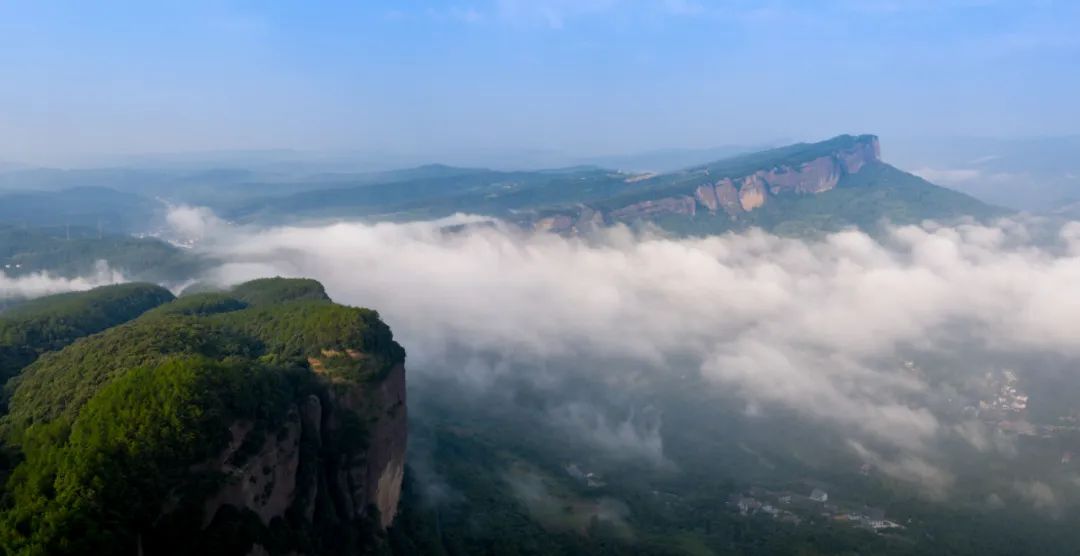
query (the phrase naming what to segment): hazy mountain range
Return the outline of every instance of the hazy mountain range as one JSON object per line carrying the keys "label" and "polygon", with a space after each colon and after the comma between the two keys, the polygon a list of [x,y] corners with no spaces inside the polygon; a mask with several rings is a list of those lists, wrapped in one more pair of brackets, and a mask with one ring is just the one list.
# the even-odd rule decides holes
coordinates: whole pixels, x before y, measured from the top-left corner
{"label": "hazy mountain range", "polygon": [[[921,220],[1000,214],[999,210],[934,185],[882,162],[879,141],[875,136],[841,136],[827,141],[742,153],[736,147],[706,151],[672,151],[645,156],[591,160],[592,164],[545,170],[500,170],[439,165],[375,172],[311,172],[290,164],[282,153],[254,153],[245,160],[279,161],[283,166],[254,164],[252,168],[210,169],[132,167],[79,170],[21,170],[0,174],[0,189],[4,190],[0,222],[25,225],[32,214],[38,226],[102,226],[122,233],[151,229],[167,204],[205,205],[229,220],[264,223],[339,218],[402,220],[436,218],[460,212],[492,216],[558,231],[590,225],[653,223],[677,233],[709,233],[755,226],[790,233],[837,229],[851,225],[865,228],[886,221],[901,223]],[[702,164],[689,164],[704,157],[717,157]]]}

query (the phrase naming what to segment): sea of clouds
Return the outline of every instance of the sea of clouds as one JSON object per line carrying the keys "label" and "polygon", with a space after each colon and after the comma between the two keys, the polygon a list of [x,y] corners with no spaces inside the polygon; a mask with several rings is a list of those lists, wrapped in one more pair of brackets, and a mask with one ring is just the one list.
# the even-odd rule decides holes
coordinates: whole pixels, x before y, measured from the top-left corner
{"label": "sea of clouds", "polygon": [[[977,423],[946,423],[918,401],[930,386],[916,374],[898,372],[898,364],[912,348],[928,354],[961,346],[993,353],[1050,353],[1069,358],[1080,356],[1080,223],[1046,229],[1043,223],[1006,220],[993,225],[902,226],[875,238],[858,231],[844,231],[809,240],[783,238],[757,230],[704,238],[675,239],[619,227],[585,238],[530,232],[490,219],[468,216],[417,223],[342,223],[257,229],[229,226],[203,210],[187,209],[174,217],[189,233],[205,238],[198,249],[224,262],[205,278],[224,285],[264,276],[303,276],[319,279],[336,301],[376,308],[409,351],[412,376],[462,374],[462,379],[481,383],[520,364],[542,370],[544,361],[619,359],[661,374],[672,359],[691,357],[703,379],[739,396],[756,412],[778,407],[851,433],[851,451],[893,475],[944,488],[952,477],[933,462],[932,446],[944,437],[962,438],[980,450],[994,447]],[[446,365],[448,352],[464,349],[497,356],[498,364],[475,367]]]}

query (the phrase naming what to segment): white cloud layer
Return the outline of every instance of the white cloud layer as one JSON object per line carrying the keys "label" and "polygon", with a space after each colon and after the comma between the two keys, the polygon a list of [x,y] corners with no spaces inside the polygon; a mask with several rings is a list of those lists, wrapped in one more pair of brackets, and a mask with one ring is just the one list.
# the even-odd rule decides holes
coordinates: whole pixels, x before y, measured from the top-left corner
{"label": "white cloud layer", "polygon": [[[851,449],[893,475],[945,484],[948,476],[933,469],[927,446],[945,436],[966,441],[981,451],[994,444],[972,427],[945,423],[919,400],[930,394],[925,379],[898,369],[905,350],[940,351],[959,341],[982,351],[1018,354],[1039,352],[1080,358],[1080,223],[1058,229],[1052,246],[1034,246],[1028,224],[1006,221],[996,226],[900,227],[879,241],[857,231],[838,232],[816,241],[785,239],[758,231],[709,238],[676,240],[636,235],[618,228],[590,240],[524,232],[498,223],[478,224],[482,219],[460,217],[466,227],[447,227],[448,221],[401,224],[340,223],[327,226],[234,231],[205,244],[205,248],[229,262],[213,272],[212,279],[227,284],[267,275],[309,276],[323,281],[334,300],[377,308],[408,349],[412,373],[455,373],[443,364],[449,347],[463,347],[523,364],[587,357],[633,361],[637,368],[665,372],[672,358],[689,356],[700,363],[700,374],[755,407],[780,407],[847,432],[858,440]],[[902,454],[887,463],[876,450]]]}
{"label": "white cloud layer", "polygon": [[81,277],[67,278],[56,276],[46,272],[41,272],[18,276],[11,276],[0,270],[0,301],[12,299],[28,299],[53,294],[74,291],[82,291],[101,286],[126,282],[125,278],[120,272],[110,269],[104,261],[99,261],[93,274]]}

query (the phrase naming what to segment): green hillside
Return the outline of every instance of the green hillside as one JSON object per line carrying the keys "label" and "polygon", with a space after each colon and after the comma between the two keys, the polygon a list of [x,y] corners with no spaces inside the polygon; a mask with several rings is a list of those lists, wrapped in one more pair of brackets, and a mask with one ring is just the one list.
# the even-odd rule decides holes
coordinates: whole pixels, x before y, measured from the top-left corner
{"label": "green hillside", "polygon": [[60,349],[78,339],[134,319],[148,310],[173,300],[172,294],[163,288],[148,284],[125,284],[101,287],[88,292],[68,293],[39,298],[25,303],[0,315],[0,383],[8,379],[43,353]]}
{"label": "green hillside", "polygon": [[[333,304],[316,281],[270,279],[242,285],[230,292],[193,295],[162,305],[138,318],[95,334],[95,329],[126,320],[103,309],[102,296],[130,308],[145,306],[146,287],[128,286],[37,301],[19,308],[16,317],[50,322],[61,312],[93,324],[84,330],[64,330],[63,340],[46,346],[55,349],[79,334],[85,337],[35,360],[8,384],[9,410],[3,419],[2,437],[14,460],[0,517],[0,545],[7,554],[110,554],[144,552],[148,554],[247,554],[254,542],[276,553],[351,554],[373,541],[372,516],[362,517],[336,506],[333,484],[311,491],[297,486],[290,509],[269,528],[250,508],[229,506],[213,515],[203,515],[208,501],[229,488],[227,469],[243,469],[265,443],[284,439],[300,430],[297,405],[314,396],[331,412],[321,438],[300,437],[297,475],[318,484],[337,471],[314,464],[318,460],[362,465],[366,442],[365,406],[347,405],[404,360],[405,353],[375,311]],[[252,426],[240,446],[230,446],[231,430]],[[223,450],[232,454],[226,462],[214,463]],[[267,467],[265,473],[277,477],[281,472]]]}

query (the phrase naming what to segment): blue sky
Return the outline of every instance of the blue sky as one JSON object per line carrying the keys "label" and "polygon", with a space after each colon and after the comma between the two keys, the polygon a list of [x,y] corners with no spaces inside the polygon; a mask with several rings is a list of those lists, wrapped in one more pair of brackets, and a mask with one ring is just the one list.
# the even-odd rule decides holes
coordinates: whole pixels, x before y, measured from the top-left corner
{"label": "blue sky", "polygon": [[816,139],[844,132],[870,132],[888,136],[1027,136],[1080,133],[1080,2],[1043,0],[663,0],[229,1],[98,1],[0,0],[0,159],[57,164],[76,156],[117,153],[279,148],[340,149],[437,154],[453,150],[543,149],[600,154],[674,147],[705,147],[793,139]]}

